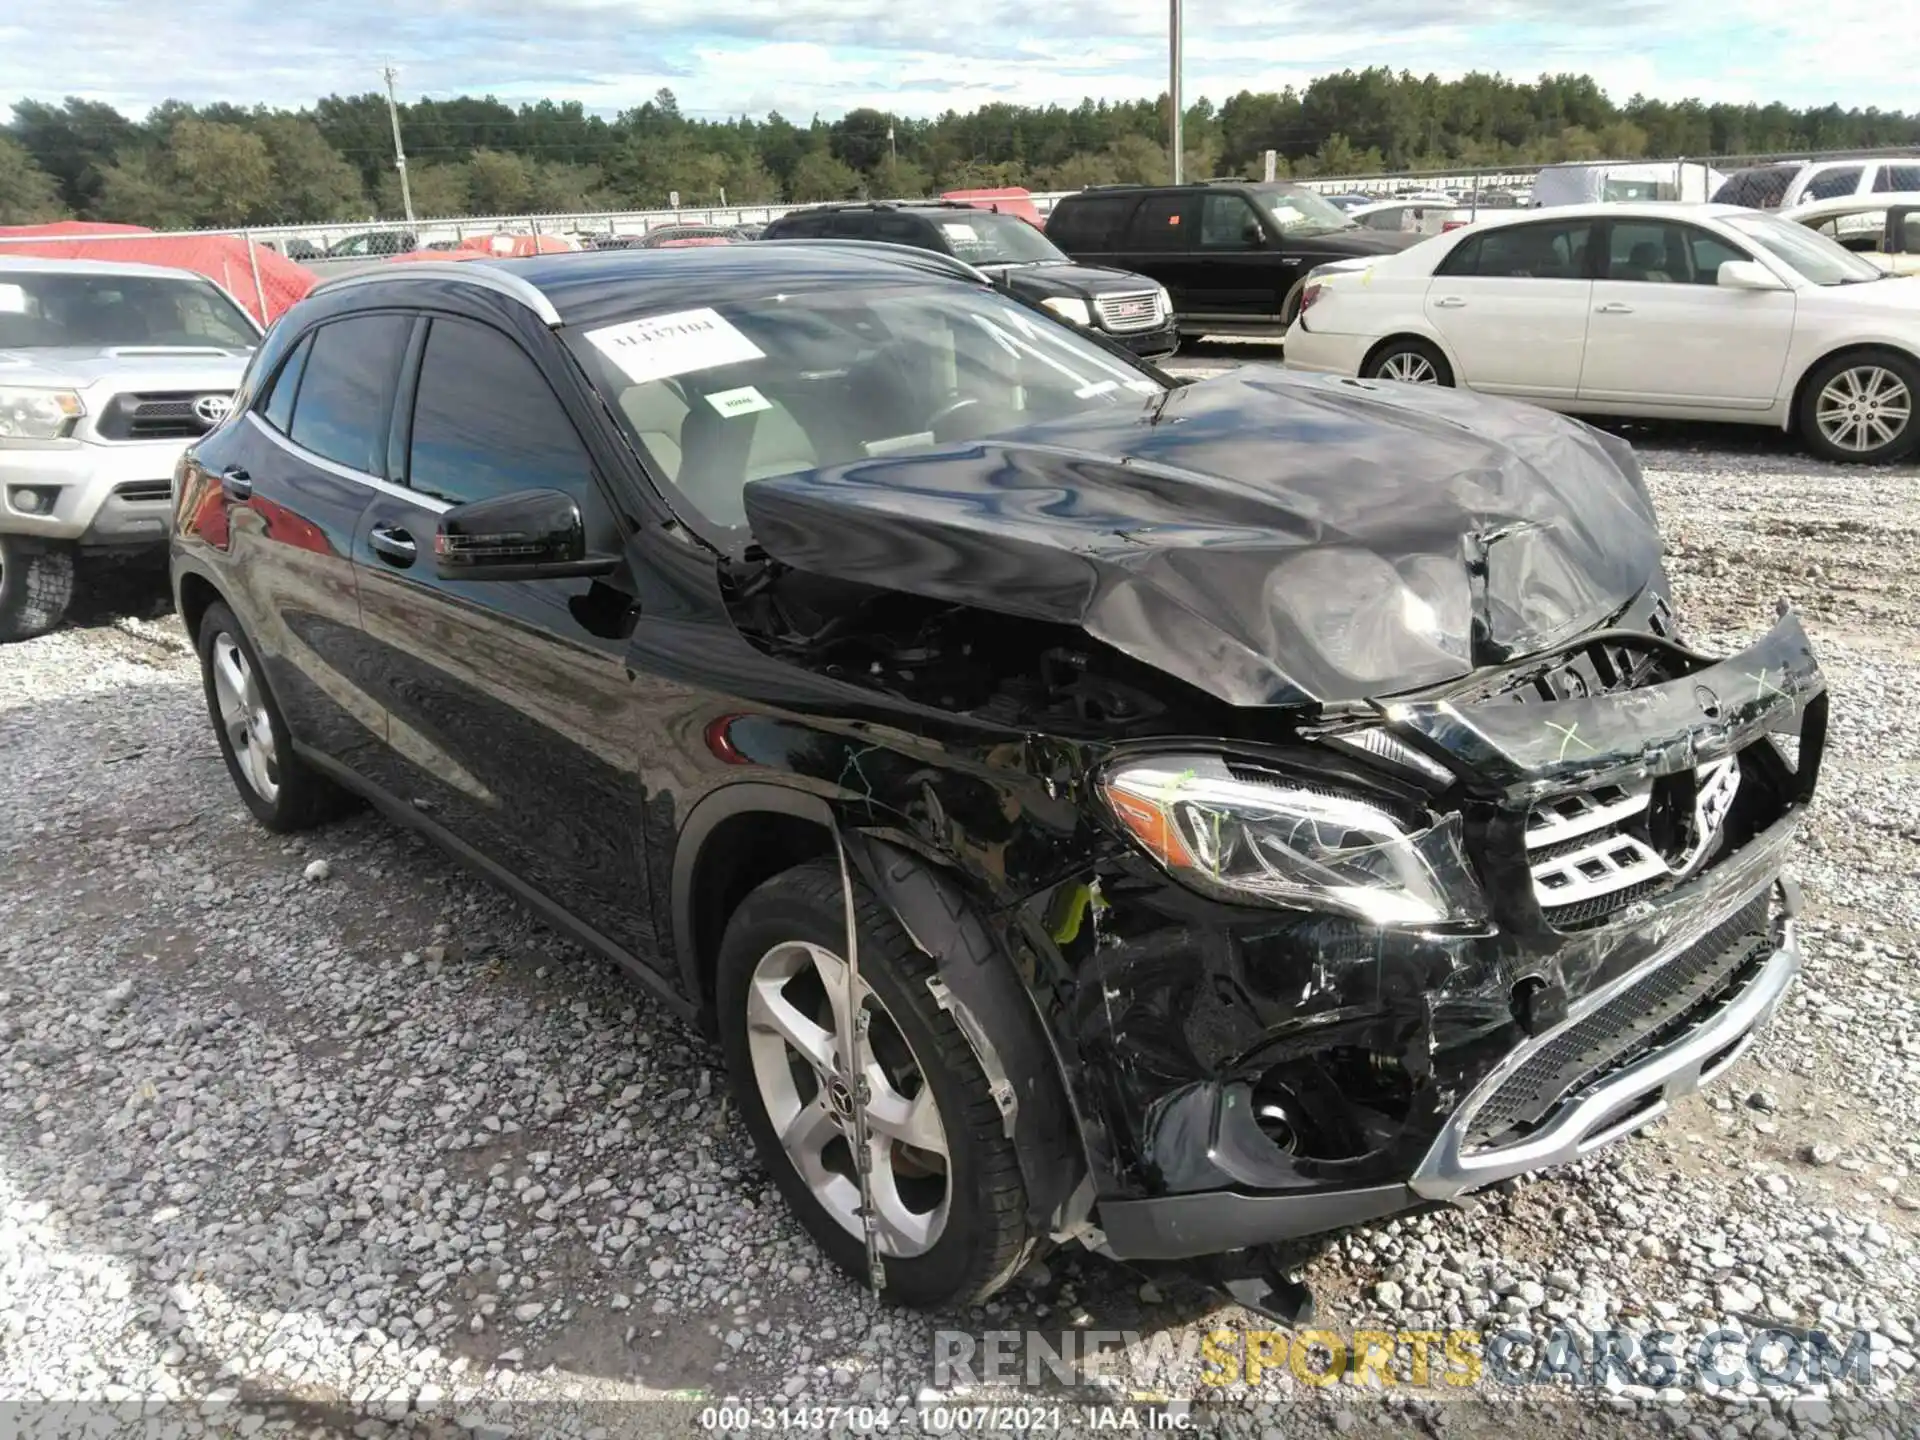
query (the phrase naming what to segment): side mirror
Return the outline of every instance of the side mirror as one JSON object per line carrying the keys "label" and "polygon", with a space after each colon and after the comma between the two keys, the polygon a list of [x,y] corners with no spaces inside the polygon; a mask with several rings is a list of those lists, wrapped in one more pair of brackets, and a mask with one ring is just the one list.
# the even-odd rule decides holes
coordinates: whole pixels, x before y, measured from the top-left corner
{"label": "side mirror", "polygon": [[1732,261],[1722,263],[1717,270],[1716,282],[1720,287],[1751,291],[1770,291],[1787,289],[1786,285],[1766,267],[1755,261]]}
{"label": "side mirror", "polygon": [[435,538],[436,571],[442,580],[536,580],[599,576],[611,573],[618,565],[617,557],[587,554],[584,525],[578,504],[564,492],[544,489],[523,491],[454,507],[443,514]]}

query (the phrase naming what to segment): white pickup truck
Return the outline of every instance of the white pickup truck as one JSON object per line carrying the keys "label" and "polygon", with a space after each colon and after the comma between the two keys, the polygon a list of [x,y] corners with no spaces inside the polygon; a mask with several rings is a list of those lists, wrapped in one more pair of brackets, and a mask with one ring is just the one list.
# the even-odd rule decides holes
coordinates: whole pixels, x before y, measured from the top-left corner
{"label": "white pickup truck", "polygon": [[0,251],[0,643],[29,638],[59,625],[73,596],[76,557],[83,552],[163,552],[168,538],[174,468],[184,448],[223,420],[261,331],[251,317],[211,280],[188,271],[134,264],[10,258]]}

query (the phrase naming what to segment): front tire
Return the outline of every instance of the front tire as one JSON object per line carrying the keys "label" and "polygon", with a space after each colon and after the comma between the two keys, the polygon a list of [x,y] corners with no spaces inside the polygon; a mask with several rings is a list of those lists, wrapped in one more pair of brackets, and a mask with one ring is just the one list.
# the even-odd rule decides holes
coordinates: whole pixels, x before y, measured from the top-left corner
{"label": "front tire", "polygon": [[860,1005],[846,1006],[844,898],[839,868],[831,861],[815,861],[777,875],[750,894],[733,915],[722,943],[717,978],[718,1017],[734,1095],[761,1160],[797,1217],[833,1262],[861,1283],[867,1283],[867,1258],[838,1035],[862,1009],[869,1015],[869,1151],[887,1299],[922,1308],[948,1308],[981,1300],[1006,1284],[1032,1252],[1025,1222],[1026,1196],[1014,1151],[978,1060],[950,1014],[935,1004],[926,984],[936,967],[872,893],[855,881]]}
{"label": "front tire", "polygon": [[70,547],[61,544],[45,545],[0,533],[0,644],[35,638],[56,628],[66,616],[74,591],[74,556]]}
{"label": "front tire", "polygon": [[1893,351],[1861,351],[1830,358],[1812,370],[1802,388],[1797,416],[1799,429],[1809,449],[1820,458],[1843,463],[1884,464],[1900,460],[1920,446],[1920,421],[1916,421],[1916,400],[1920,398],[1920,363]]}
{"label": "front tire", "polygon": [[258,822],[271,831],[286,833],[311,828],[341,814],[353,804],[350,795],[297,757],[285,719],[271,691],[256,651],[229,608],[215,601],[202,616],[197,639],[208,711],[222,756],[239,795]]}

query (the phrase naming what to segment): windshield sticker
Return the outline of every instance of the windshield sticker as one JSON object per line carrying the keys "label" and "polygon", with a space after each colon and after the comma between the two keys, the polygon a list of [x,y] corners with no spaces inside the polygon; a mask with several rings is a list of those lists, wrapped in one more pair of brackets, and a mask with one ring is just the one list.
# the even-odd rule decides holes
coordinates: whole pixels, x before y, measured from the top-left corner
{"label": "windshield sticker", "polygon": [[969,242],[979,239],[978,234],[972,225],[961,222],[942,222],[941,229],[950,240]]}
{"label": "windshield sticker", "polygon": [[710,307],[655,316],[587,332],[586,338],[615,364],[630,380],[640,383],[762,358],[764,354],[753,342]]}
{"label": "windshield sticker", "polygon": [[710,405],[723,416],[733,416],[769,410],[774,406],[754,387],[748,386],[709,394],[705,397]]}
{"label": "windshield sticker", "polygon": [[1305,219],[1304,213],[1296,207],[1288,204],[1275,203],[1269,207],[1270,213],[1277,223],[1283,226]]}

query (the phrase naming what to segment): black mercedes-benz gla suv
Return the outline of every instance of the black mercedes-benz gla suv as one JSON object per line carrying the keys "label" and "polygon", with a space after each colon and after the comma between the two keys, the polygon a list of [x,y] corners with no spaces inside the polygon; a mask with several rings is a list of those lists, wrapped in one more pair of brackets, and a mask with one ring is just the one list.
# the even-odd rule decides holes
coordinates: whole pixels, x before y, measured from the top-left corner
{"label": "black mercedes-benz gla suv", "polygon": [[1544,411],[1448,390],[1247,370],[1183,385],[1009,298],[946,256],[825,241],[394,267],[325,285],[269,333],[225,422],[182,462],[172,554],[179,610],[202,655],[210,718],[241,798],[270,830],[315,824],[353,795],[426,832],[718,1036],[761,1160],[832,1258],[901,1299],[932,1306],[990,1293],[1045,1247],[1073,1242],[1141,1261],[1239,1252],[1447,1200],[1626,1135],[1736,1059],[1798,971],[1783,860],[1816,781],[1827,700],[1810,644],[1790,613],[1741,654],[1708,659],[1675,632],[1648,495],[1626,444]]}

